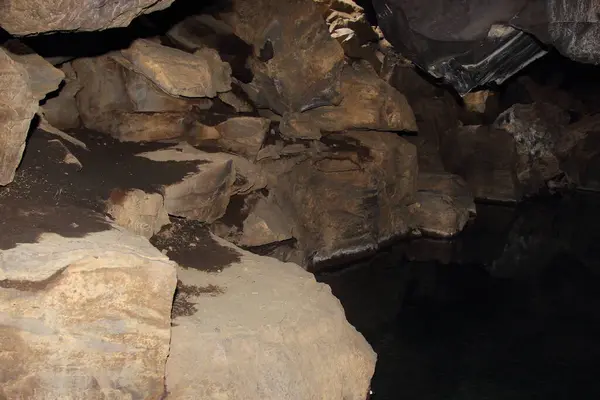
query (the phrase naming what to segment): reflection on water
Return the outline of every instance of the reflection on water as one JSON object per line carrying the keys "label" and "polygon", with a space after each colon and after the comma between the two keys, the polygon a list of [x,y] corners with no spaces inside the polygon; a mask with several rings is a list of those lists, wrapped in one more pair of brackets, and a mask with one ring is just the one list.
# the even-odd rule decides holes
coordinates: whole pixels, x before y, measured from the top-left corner
{"label": "reflection on water", "polygon": [[338,272],[320,275],[318,279],[329,284],[344,306],[349,320],[362,332],[378,354],[378,363],[372,384],[373,400],[398,399],[504,400],[509,399],[600,399],[600,379],[596,376],[600,368],[600,197],[587,194],[525,203],[517,209],[495,206],[478,206],[479,218],[461,237],[452,242],[419,242],[396,247],[380,254],[376,257]]}

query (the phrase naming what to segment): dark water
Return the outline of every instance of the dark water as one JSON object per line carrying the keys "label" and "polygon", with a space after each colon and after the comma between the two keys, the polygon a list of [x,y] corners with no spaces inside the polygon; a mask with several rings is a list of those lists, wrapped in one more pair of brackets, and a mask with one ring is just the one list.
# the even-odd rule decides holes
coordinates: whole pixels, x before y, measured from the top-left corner
{"label": "dark water", "polygon": [[425,242],[408,244],[384,251],[374,258],[335,273],[321,274],[319,280],[328,283],[343,304],[350,322],[363,333],[378,354],[378,362],[372,384],[373,400],[400,399],[502,400],[511,399],[600,399],[600,196],[580,193],[575,195],[531,202],[517,208],[478,205],[479,217],[459,238],[451,242]]}

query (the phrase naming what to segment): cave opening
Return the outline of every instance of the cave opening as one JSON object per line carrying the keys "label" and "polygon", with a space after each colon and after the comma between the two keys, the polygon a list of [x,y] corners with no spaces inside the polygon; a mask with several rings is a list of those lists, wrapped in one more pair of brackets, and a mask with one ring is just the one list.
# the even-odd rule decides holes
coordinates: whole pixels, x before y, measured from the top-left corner
{"label": "cave opening", "polygon": [[[72,10],[32,7],[34,0],[27,7],[0,6],[0,340],[0,361],[13,371],[0,369],[0,398],[18,398],[33,393],[69,399],[73,392],[149,398],[326,398],[330,400],[600,398],[600,387],[593,374],[599,356],[600,211],[600,67],[593,65],[594,49],[565,47],[566,37],[540,33],[549,21],[530,20],[531,4],[514,16],[511,9],[480,5],[446,10],[448,23],[430,18],[446,0],[426,8],[406,8],[413,0],[314,0],[142,1],[127,5],[112,2],[71,4]],[[48,373],[33,382],[26,371],[54,370],[65,363],[74,366],[72,375]],[[56,346],[58,357],[30,355],[39,346]],[[91,368],[76,360],[79,349],[89,357]],[[122,374],[122,365],[133,365],[131,375]],[[126,354],[144,353],[142,362]]]}

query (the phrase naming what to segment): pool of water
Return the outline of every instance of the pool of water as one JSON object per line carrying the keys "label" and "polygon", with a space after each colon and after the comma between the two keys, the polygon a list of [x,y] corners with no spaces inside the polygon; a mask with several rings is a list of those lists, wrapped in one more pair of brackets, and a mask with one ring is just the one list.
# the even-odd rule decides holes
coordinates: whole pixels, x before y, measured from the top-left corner
{"label": "pool of water", "polygon": [[580,193],[573,195],[529,202],[518,207],[478,205],[479,218],[459,237],[450,242],[424,241],[401,244],[383,251],[375,257],[334,272],[320,273],[318,279],[329,284],[344,306],[348,319],[369,341],[379,357],[372,385],[372,400],[411,399],[498,399],[600,399],[600,273],[600,197],[592,194]]}

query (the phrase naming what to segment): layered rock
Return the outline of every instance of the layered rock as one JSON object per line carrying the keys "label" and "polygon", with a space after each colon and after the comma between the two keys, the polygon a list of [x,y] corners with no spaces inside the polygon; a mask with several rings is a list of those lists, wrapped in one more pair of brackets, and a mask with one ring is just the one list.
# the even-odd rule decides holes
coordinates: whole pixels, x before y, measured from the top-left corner
{"label": "layered rock", "polygon": [[393,133],[377,132],[349,132],[328,137],[329,151],[291,166],[288,172],[281,175],[273,192],[276,200],[283,211],[294,223],[294,236],[303,252],[306,264],[313,264],[334,259],[338,257],[371,251],[377,248],[379,244],[391,238],[408,234],[412,228],[407,206],[413,202],[416,185],[417,163],[415,147]]}
{"label": "layered rock", "polygon": [[[77,105],[85,127],[109,134],[123,141],[148,141],[180,137],[204,129],[190,120],[190,111],[192,107],[207,108],[212,105],[211,101],[203,96],[216,96],[217,91],[230,90],[230,68],[220,61],[215,52],[205,56],[193,55],[148,41],[139,40],[129,49],[99,57],[74,60],[73,65],[82,88],[77,94]],[[192,98],[173,97],[172,94],[196,95],[201,97]]]}
{"label": "layered rock", "polygon": [[0,396],[7,398],[96,398],[106,396],[121,398],[133,396],[156,399],[164,394],[164,370],[170,343],[170,312],[176,281],[175,265],[143,238],[111,225],[99,216],[82,209],[31,204],[21,200],[18,205],[1,204],[0,211],[4,234],[0,244],[0,376]]}
{"label": "layered rock", "polygon": [[386,131],[416,131],[417,127],[414,114],[404,95],[379,78],[375,72],[363,62],[358,62],[351,65],[346,66],[341,77],[341,93],[343,97],[341,103],[337,106],[324,106],[300,113],[290,113],[284,116],[282,123],[288,126],[287,132],[281,132],[290,136],[294,136],[294,131],[299,131],[303,135],[307,125],[324,132],[336,132],[351,129],[366,129]]}
{"label": "layered rock", "polygon": [[93,1],[71,1],[53,0],[41,2],[33,0],[22,1],[11,0],[3,2],[0,6],[0,26],[14,35],[26,35],[57,31],[91,31],[128,26],[132,20],[141,14],[154,12],[168,7],[174,0],[143,0],[132,2],[124,0],[108,3],[99,4]]}
{"label": "layered rock", "polygon": [[419,172],[415,197],[416,203],[409,208],[413,214],[416,228],[425,235],[432,237],[452,237],[461,232],[469,220],[475,217],[476,213],[475,203],[466,182],[456,175]]}
{"label": "layered rock", "polygon": [[257,106],[269,108],[280,114],[291,111],[296,112],[324,105],[336,104],[340,101],[338,80],[343,64],[344,54],[342,49],[336,41],[330,37],[327,27],[318,9],[312,0],[296,0],[284,3],[274,0],[249,1],[245,0],[234,0],[228,12],[222,15],[223,20],[231,27],[234,33],[252,47],[254,56],[247,60],[254,77],[251,83],[242,85]]}
{"label": "layered rock", "polygon": [[192,161],[198,163],[197,171],[181,177],[181,181],[163,186],[165,211],[169,214],[211,223],[224,215],[231,197],[236,194],[242,195],[265,187],[266,179],[259,168],[243,158],[230,154],[214,152],[204,152],[184,143],[171,147],[151,152],[141,153],[136,156],[157,162],[179,162]]}

